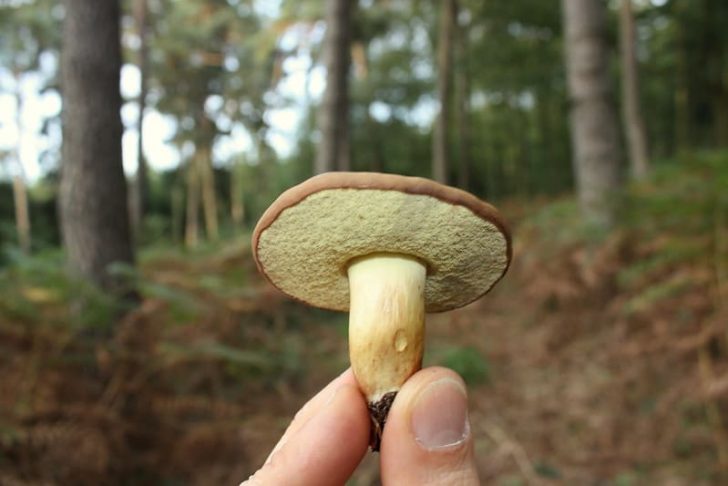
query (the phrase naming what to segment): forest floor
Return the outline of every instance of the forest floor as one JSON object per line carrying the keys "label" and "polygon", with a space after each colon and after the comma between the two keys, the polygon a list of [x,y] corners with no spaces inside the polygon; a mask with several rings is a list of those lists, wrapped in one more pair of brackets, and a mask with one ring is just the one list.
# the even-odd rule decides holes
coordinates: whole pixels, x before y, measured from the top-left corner
{"label": "forest floor", "polygon": [[[728,475],[728,297],[728,155],[699,156],[659,170],[652,180],[631,188],[618,230],[603,236],[579,227],[576,206],[570,199],[505,204],[502,208],[514,225],[514,264],[500,285],[480,301],[457,311],[428,316],[425,365],[440,364],[459,371],[468,382],[478,464],[483,484],[668,485],[726,484]],[[347,366],[346,316],[308,308],[287,299],[257,276],[246,236],[189,253],[157,247],[143,251],[136,279],[144,297],[142,304],[110,329],[113,311],[104,299],[64,278],[59,256],[20,258],[0,272],[0,485],[107,484],[238,484],[260,465],[297,410],[315,392]],[[350,484],[378,485],[376,456],[369,454]]]}

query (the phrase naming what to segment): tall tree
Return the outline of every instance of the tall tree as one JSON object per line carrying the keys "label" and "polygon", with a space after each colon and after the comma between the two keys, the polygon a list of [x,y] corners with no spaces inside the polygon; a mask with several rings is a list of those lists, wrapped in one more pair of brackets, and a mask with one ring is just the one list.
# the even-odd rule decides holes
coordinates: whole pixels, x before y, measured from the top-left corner
{"label": "tall tree", "polygon": [[468,62],[468,49],[469,21],[462,22],[456,17],[456,24],[455,49],[458,68],[455,73],[455,94],[457,115],[456,119],[458,154],[458,186],[467,191],[470,184],[471,162],[471,130],[470,109],[471,85],[470,78],[471,74]]}
{"label": "tall tree", "polygon": [[18,132],[18,141],[14,152],[15,166],[15,172],[12,177],[12,182],[15,212],[16,228],[21,251],[26,254],[30,254],[31,248],[31,224],[25,173],[21,156],[21,150],[23,127],[22,106],[23,108],[23,97],[21,89],[21,74],[18,68],[14,67],[13,72],[15,80],[16,120],[16,125]]}
{"label": "tall tree", "polygon": [[451,89],[453,39],[457,14],[457,0],[443,0],[441,6],[437,53],[437,89],[439,104],[439,112],[436,119],[433,136],[433,146],[432,175],[435,180],[446,184],[449,167],[448,147],[449,117],[450,112],[449,105],[449,100]]}
{"label": "tall tree", "polygon": [[119,2],[90,0],[64,0],[65,16],[61,59],[63,107],[62,111],[63,135],[61,181],[59,194],[63,239],[72,271],[110,292],[127,291],[121,285],[121,281],[109,272],[109,266],[116,262],[133,264],[134,256],[131,242],[126,182],[123,170],[121,145],[122,125],[120,116],[121,100],[119,87],[121,62]]}
{"label": "tall tree", "polygon": [[628,146],[630,168],[633,178],[640,179],[645,177],[649,168],[648,143],[645,126],[640,105],[640,91],[638,67],[636,52],[636,33],[632,0],[621,0],[619,21],[620,33],[622,104],[623,125]]}
{"label": "tall tree", "polygon": [[695,44],[691,37],[691,33],[683,18],[688,16],[691,5],[686,2],[673,2],[673,11],[675,19],[676,67],[675,71],[676,83],[674,91],[674,114],[675,127],[674,131],[676,150],[680,152],[686,150],[692,145],[691,112],[691,71],[691,51]]}
{"label": "tall tree", "polygon": [[26,182],[22,174],[13,175],[13,192],[15,211],[16,223],[16,227],[18,235],[18,241],[22,252],[27,255],[31,253],[31,226]]}
{"label": "tall tree", "polygon": [[212,148],[209,146],[204,146],[197,149],[200,163],[199,165],[201,182],[203,208],[205,221],[206,234],[210,240],[217,240],[219,236],[217,202],[217,197],[215,188],[214,173],[212,162]]}
{"label": "tall tree", "polygon": [[713,137],[711,137],[714,145],[723,148],[728,147],[728,34],[725,29],[728,22],[728,3],[721,0],[703,0],[700,4],[701,14],[699,18],[701,22],[701,44],[699,58],[700,66],[705,68],[698,70],[704,73],[703,103],[710,107]]}
{"label": "tall tree", "polygon": [[235,160],[230,168],[230,216],[235,228],[241,228],[245,219],[244,182],[244,169],[246,162],[244,156],[239,160]]}
{"label": "tall tree", "polygon": [[[278,50],[278,28],[262,28],[262,21],[249,1],[207,0],[203,2],[181,2],[165,0],[160,3],[164,14],[154,21],[155,30],[165,34],[150,36],[150,88],[154,94],[150,99],[158,110],[174,117],[178,121],[175,142],[184,154],[186,169],[186,212],[186,227],[185,232],[187,245],[194,245],[201,235],[200,209],[202,213],[207,238],[217,238],[219,214],[213,164],[213,150],[218,140],[240,130],[248,132],[257,148],[265,147],[267,126],[265,110],[272,94],[271,82]],[[272,178],[263,176],[257,182],[256,193],[266,194]],[[258,150],[258,163],[262,173],[272,163]]]}
{"label": "tall tree", "polygon": [[600,0],[562,0],[562,8],[565,31],[565,52],[571,110],[570,116],[573,160],[576,175],[577,189],[582,212],[588,223],[607,228],[614,224],[616,193],[620,186],[620,150],[617,124],[608,66],[608,52],[606,32],[606,5]]}
{"label": "tall tree", "polygon": [[199,217],[200,195],[201,190],[200,186],[201,178],[199,165],[199,156],[200,152],[193,155],[188,161],[186,171],[186,180],[187,184],[186,201],[185,234],[185,245],[190,248],[196,247],[199,243]]}
{"label": "tall tree", "polygon": [[135,0],[133,7],[133,12],[139,40],[138,57],[138,67],[140,75],[140,90],[138,100],[138,110],[137,128],[138,132],[137,155],[137,170],[132,193],[132,220],[134,232],[138,238],[141,229],[148,201],[148,171],[146,159],[143,150],[143,125],[146,108],[146,104],[148,80],[148,17],[147,13],[148,7],[147,0]]}
{"label": "tall tree", "polygon": [[327,72],[327,81],[322,105],[318,115],[318,126],[321,138],[315,161],[314,172],[319,173],[334,170],[350,170],[349,119],[349,99],[348,88],[351,59],[351,18],[352,2],[348,0],[326,0],[326,31],[324,43],[324,55]]}
{"label": "tall tree", "polygon": [[[31,223],[26,172],[22,158],[24,136],[28,127],[24,127],[24,96],[22,87],[25,83],[24,74],[32,73],[42,79],[46,89],[52,86],[53,76],[43,72],[40,65],[41,55],[56,52],[58,45],[57,27],[54,20],[47,14],[49,8],[53,6],[46,0],[35,0],[16,4],[5,2],[0,7],[0,66],[4,66],[12,77],[13,83],[8,83],[12,88],[9,93],[15,100],[15,126],[18,136],[14,149],[4,157],[0,161],[7,164],[7,171],[12,181],[12,185],[16,230],[20,249],[27,254],[31,248]],[[5,91],[4,86],[0,86],[0,90]]]}

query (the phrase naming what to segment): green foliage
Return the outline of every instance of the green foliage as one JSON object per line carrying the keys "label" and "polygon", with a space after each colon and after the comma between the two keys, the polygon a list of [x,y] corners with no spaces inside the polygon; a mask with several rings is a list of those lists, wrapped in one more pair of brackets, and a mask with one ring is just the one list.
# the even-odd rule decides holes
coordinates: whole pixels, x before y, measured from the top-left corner
{"label": "green foliage", "polygon": [[[562,272],[569,266],[573,265],[573,260],[564,259],[565,247],[574,252],[581,248],[587,249],[586,256],[589,260],[593,260],[595,253],[609,238],[611,234],[603,229],[592,225],[584,224],[577,201],[571,197],[564,197],[539,207],[519,224],[517,238],[532,243],[538,242],[538,249],[520,256],[521,261],[529,263],[536,262],[550,262],[554,269],[559,268]],[[554,300],[547,300],[546,304],[550,309],[557,304]]]}
{"label": "green foliage", "polygon": [[203,341],[187,345],[183,345],[168,343],[161,346],[162,352],[166,354],[169,359],[177,360],[181,359],[186,360],[198,360],[205,361],[210,359],[222,361],[231,366],[241,367],[246,369],[251,367],[261,372],[271,373],[276,366],[276,359],[269,352],[263,351],[258,351],[242,350],[213,341]]}
{"label": "green foliage", "polygon": [[114,324],[114,318],[119,312],[119,303],[96,288],[82,281],[69,277],[66,271],[62,254],[57,251],[48,251],[29,258],[16,250],[6,251],[7,265],[0,270],[0,315],[27,325],[60,326],[79,331],[86,329],[107,330]]}
{"label": "green foliage", "polygon": [[[60,243],[59,227],[55,199],[56,192],[54,184],[47,180],[41,180],[29,193],[29,207],[33,238],[32,245],[35,250],[43,250],[57,248]],[[15,224],[15,218],[12,189],[12,184],[0,181],[0,267],[8,263],[7,256],[19,247]]]}
{"label": "green foliage", "polygon": [[202,309],[196,298],[189,293],[173,287],[152,282],[145,281],[140,287],[139,290],[144,297],[148,299],[155,299],[167,303],[171,317],[174,323],[180,325],[188,324],[194,322],[202,313]]}
{"label": "green foliage", "polygon": [[615,478],[613,482],[614,486],[631,486],[639,484],[638,476],[632,472],[625,472],[618,474]]}
{"label": "green foliage", "polygon": [[[728,267],[728,253],[719,241],[723,236],[728,225],[728,199],[725,189],[728,185],[728,152],[715,152],[686,156],[658,167],[650,179],[631,188],[623,216],[624,224],[645,241],[654,241],[654,252],[619,270],[617,281],[623,290],[642,289],[627,302],[624,312],[631,313],[645,311],[660,303],[690,289],[696,282],[695,276],[688,273],[673,273],[679,265],[689,264],[698,265],[707,258],[711,259],[716,267]],[[645,286],[646,281],[652,284]]]}
{"label": "green foliage", "polygon": [[162,1],[155,12],[154,35],[152,39],[152,89],[157,100],[156,107],[161,111],[173,115],[178,121],[178,129],[175,138],[178,143],[191,142],[197,146],[211,146],[218,135],[230,131],[233,123],[242,123],[252,136],[261,138],[266,128],[263,116],[263,94],[270,88],[275,52],[269,31],[261,29],[260,19],[256,15],[249,2],[230,2],[219,0],[212,0],[207,2],[178,2]]}
{"label": "green foliage", "polygon": [[491,373],[490,366],[485,356],[479,351],[473,347],[467,346],[462,347],[454,346],[448,346],[446,347],[436,348],[428,353],[428,361],[433,364],[437,364],[451,369],[455,371],[470,385],[489,383],[491,378]]}
{"label": "green foliage", "polygon": [[557,480],[561,478],[561,474],[558,469],[554,466],[546,462],[538,461],[534,466],[534,470],[539,476],[544,478],[553,480]]}
{"label": "green foliage", "polygon": [[624,311],[627,315],[645,311],[653,307],[663,300],[673,298],[692,289],[694,283],[689,275],[679,275],[660,283],[650,285],[642,292],[632,298],[625,304]]}
{"label": "green foliage", "polygon": [[526,480],[525,480],[518,475],[510,474],[512,475],[506,475],[498,481],[498,486],[526,486],[527,484]]}
{"label": "green foliage", "polygon": [[[324,16],[324,1],[282,2],[277,18],[266,17],[258,4],[247,0],[181,2],[169,0],[149,0],[150,33],[149,106],[175,119],[173,141],[181,151],[182,167],[163,174],[151,173],[150,214],[140,235],[142,245],[160,240],[180,242],[184,225],[185,167],[194,150],[208,150],[240,127],[253,139],[245,154],[228,155],[228,160],[214,160],[218,207],[229,207],[231,173],[241,173],[247,225],[251,225],[281,190],[310,176],[317,145],[315,127],[316,100],[286,100],[277,89],[289,71],[286,63],[310,58],[312,69],[320,63],[320,31],[317,24]],[[508,0],[481,1],[461,0],[459,32],[467,47],[456,63],[457,73],[467,73],[469,79],[471,176],[468,190],[495,201],[511,196],[530,197],[565,193],[573,187],[568,130],[560,6],[557,0],[513,2]],[[355,11],[352,36],[355,44],[350,116],[353,169],[430,176],[431,117],[435,107],[435,54],[438,8],[429,2],[363,1]],[[726,69],[725,2],[706,0],[699,2],[636,3],[644,106],[655,156],[664,157],[692,147],[726,146],[728,90],[723,82]],[[15,63],[22,72],[37,70],[40,53],[56,54],[62,9],[48,0],[2,4],[0,61],[5,70]],[[269,110],[295,105],[306,111],[293,155],[282,161],[270,147]],[[43,198],[42,209],[31,207],[34,243],[38,249],[59,244],[53,199]],[[128,17],[124,22],[128,60],[135,61],[134,23]],[[0,190],[0,221],[12,221],[12,202]],[[463,150],[457,143],[460,128],[453,122],[449,152],[455,159]],[[280,40],[297,29],[298,44]],[[610,36],[614,44],[616,15],[610,15]],[[455,181],[460,170],[455,163],[449,177]],[[31,194],[32,206],[41,201]],[[15,239],[6,231],[4,241]],[[679,106],[683,95],[687,106]]]}
{"label": "green foliage", "polygon": [[44,52],[57,49],[60,41],[60,31],[58,27],[62,12],[55,0],[29,0],[21,2],[0,3],[0,59],[0,67],[8,68],[20,74],[30,71],[36,71],[39,67],[39,55]]}

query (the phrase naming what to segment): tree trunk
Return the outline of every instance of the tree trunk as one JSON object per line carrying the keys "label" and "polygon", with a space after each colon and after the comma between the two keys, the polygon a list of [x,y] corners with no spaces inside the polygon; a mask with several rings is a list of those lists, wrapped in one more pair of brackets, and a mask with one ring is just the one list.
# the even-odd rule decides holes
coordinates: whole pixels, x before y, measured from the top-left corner
{"label": "tree trunk", "polygon": [[723,85],[722,89],[716,98],[714,106],[716,141],[718,147],[724,148],[728,147],[728,70],[727,68],[725,74],[723,74]]}
{"label": "tree trunk", "polygon": [[511,103],[513,112],[512,135],[514,145],[514,176],[516,192],[517,194],[527,200],[531,196],[532,190],[531,184],[533,179],[531,157],[532,148],[529,134],[530,128],[530,122],[529,117],[526,113],[518,104],[518,100],[514,98]]}
{"label": "tree trunk", "polygon": [[606,33],[606,5],[600,0],[562,0],[565,29],[565,51],[569,93],[571,103],[570,116],[573,159],[580,205],[586,222],[604,228],[609,228],[614,222],[617,191],[620,187],[620,151],[616,118],[609,75]]}
{"label": "tree trunk", "polygon": [[64,0],[65,16],[61,60],[63,106],[62,111],[63,132],[62,169],[59,197],[62,232],[70,268],[75,273],[109,292],[127,294],[131,289],[125,287],[121,279],[109,272],[109,266],[114,263],[134,264],[134,256],[131,241],[126,180],[123,172],[121,142],[122,136],[120,82],[121,55],[119,22],[120,18],[119,3],[114,1],[80,0]]}
{"label": "tree trunk", "polygon": [[455,97],[457,101],[457,115],[458,157],[458,186],[464,190],[468,190],[470,183],[471,163],[471,132],[470,109],[470,69],[468,63],[468,40],[469,26],[458,23],[456,15],[457,32],[456,41],[456,49],[458,61],[458,67],[455,71]]}
{"label": "tree trunk", "polygon": [[185,217],[184,198],[184,185],[175,181],[172,187],[170,196],[171,214],[171,229],[172,241],[181,243],[184,242],[184,237],[183,230]]}
{"label": "tree trunk", "polygon": [[134,6],[134,14],[140,43],[138,54],[138,66],[140,73],[140,91],[138,101],[139,110],[138,114],[137,127],[138,132],[137,157],[138,166],[133,190],[132,207],[132,223],[135,236],[139,236],[147,209],[148,201],[148,169],[143,150],[143,123],[146,107],[147,87],[148,53],[147,39],[148,35],[147,10],[147,0],[136,0]]}
{"label": "tree trunk", "polygon": [[708,97],[713,121],[714,141],[715,145],[720,148],[728,148],[728,43],[724,34],[726,20],[728,16],[728,6],[724,0],[702,0],[702,15],[704,28],[702,54],[707,58],[704,69],[707,74],[706,79],[708,87],[705,93]]}
{"label": "tree trunk", "polygon": [[241,228],[244,222],[245,216],[245,210],[243,188],[243,168],[244,160],[236,161],[231,169],[230,180],[230,197],[231,219],[236,229]]}
{"label": "tree trunk", "polygon": [[195,248],[199,243],[199,219],[200,193],[200,176],[198,155],[196,152],[188,162],[187,173],[187,190],[186,207],[185,230],[185,245],[189,248]]}
{"label": "tree trunk", "polygon": [[371,157],[368,169],[374,172],[384,172],[385,168],[386,154],[385,155],[383,145],[380,141],[381,134],[376,120],[372,117],[368,105],[366,112],[366,118],[365,125],[367,129],[368,141],[371,152]]}
{"label": "tree trunk", "polygon": [[690,110],[691,104],[689,85],[690,74],[689,65],[690,54],[684,22],[685,10],[690,6],[685,2],[675,2],[674,6],[675,26],[675,40],[676,46],[675,53],[676,61],[674,98],[675,120],[675,139],[674,146],[676,152],[680,153],[689,149],[692,145],[691,116]]}
{"label": "tree trunk", "polygon": [[350,170],[348,113],[349,109],[348,83],[350,66],[351,24],[351,0],[326,0],[326,31],[324,47],[325,64],[327,69],[327,83],[321,108],[318,114],[318,126],[321,137],[313,171],[317,174],[333,170]]}
{"label": "tree trunk", "polygon": [[543,187],[548,194],[553,194],[557,192],[558,183],[557,180],[562,175],[558,169],[553,166],[556,160],[553,154],[553,139],[548,101],[550,92],[546,89],[541,88],[536,91],[535,115],[537,127],[539,154],[537,158],[538,166],[538,176],[542,181]]}
{"label": "tree trunk", "polygon": [[645,126],[640,103],[638,65],[636,57],[636,32],[631,0],[621,0],[620,13],[620,38],[622,70],[621,74],[622,94],[622,111],[625,136],[628,146],[631,174],[634,179],[642,179],[647,175],[649,168],[648,146]]}
{"label": "tree trunk", "polygon": [[13,193],[15,210],[16,224],[20,249],[24,254],[29,255],[31,251],[31,232],[27,188],[22,175],[17,175],[13,177]]}
{"label": "tree trunk", "polygon": [[199,172],[202,192],[202,198],[206,232],[208,239],[213,240],[217,240],[219,236],[217,206],[214,176],[214,171],[212,165],[212,160],[211,147],[207,146],[199,148],[198,168]]}
{"label": "tree trunk", "polygon": [[15,93],[16,103],[16,125],[19,135],[15,151],[16,172],[12,179],[12,183],[15,214],[16,227],[20,249],[24,254],[29,255],[31,251],[31,226],[27,193],[27,187],[25,181],[25,172],[21,158],[21,150],[23,127],[22,113],[23,107],[23,98],[21,90],[21,73],[19,68],[13,68],[16,89]]}
{"label": "tree trunk", "polygon": [[457,5],[455,0],[443,0],[440,16],[437,57],[437,70],[438,74],[437,87],[439,106],[439,112],[436,119],[433,136],[433,148],[432,175],[435,180],[442,183],[447,183],[447,176],[449,168],[448,151],[449,113],[449,97],[451,89],[452,65],[452,50],[453,36]]}

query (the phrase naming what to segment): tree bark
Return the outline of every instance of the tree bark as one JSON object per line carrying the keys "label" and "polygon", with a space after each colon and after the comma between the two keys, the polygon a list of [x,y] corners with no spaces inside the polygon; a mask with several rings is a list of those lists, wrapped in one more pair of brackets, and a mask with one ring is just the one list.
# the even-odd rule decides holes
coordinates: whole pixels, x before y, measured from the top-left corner
{"label": "tree bark", "polygon": [[138,54],[138,66],[140,73],[140,91],[138,101],[139,110],[137,122],[138,138],[137,151],[137,172],[132,193],[132,223],[135,236],[139,236],[147,209],[148,201],[148,169],[143,149],[143,122],[146,109],[148,58],[148,47],[147,43],[148,33],[147,10],[147,0],[136,0],[134,6],[134,15],[137,26],[137,31],[140,42]]}
{"label": "tree bark", "polygon": [[385,170],[386,155],[384,151],[383,145],[380,141],[381,134],[376,120],[372,117],[368,106],[367,108],[365,125],[367,129],[368,141],[371,150],[370,163],[368,169],[374,172],[384,172]]}
{"label": "tree bark", "polygon": [[606,35],[606,5],[600,0],[562,0],[562,8],[565,27],[565,52],[569,93],[571,105],[570,113],[572,148],[578,195],[582,213],[587,223],[606,229],[612,226],[615,218],[617,191],[620,187],[620,151],[617,125],[608,66],[608,53]]}
{"label": "tree bark", "polygon": [[622,70],[621,74],[622,94],[622,108],[623,122],[628,148],[631,174],[634,179],[642,179],[647,175],[649,168],[648,144],[645,125],[640,104],[639,75],[636,54],[636,31],[631,0],[621,0],[620,11],[620,38]]}
{"label": "tree bark", "polygon": [[675,2],[673,7],[675,19],[675,36],[676,50],[675,54],[676,60],[674,100],[675,119],[674,148],[676,152],[680,153],[689,149],[692,145],[691,115],[690,110],[692,102],[689,89],[690,79],[689,61],[690,57],[686,29],[683,19],[689,6],[686,2]]}
{"label": "tree bark", "polygon": [[352,2],[348,0],[326,0],[326,31],[324,47],[325,64],[327,69],[327,83],[321,108],[318,114],[318,126],[321,138],[314,166],[314,172],[318,174],[333,170],[350,170],[350,149],[348,120],[349,106],[348,84],[351,59],[351,16]]}
{"label": "tree bark", "polygon": [[[457,28],[456,43],[456,50],[459,68],[455,70],[455,97],[457,101],[458,173],[458,186],[467,191],[470,184],[470,177],[472,161],[471,156],[471,131],[470,108],[470,68],[468,64],[468,40],[469,26],[460,23],[457,19],[458,15],[455,15]],[[456,2],[456,12],[459,10]]]}
{"label": "tree bark", "polygon": [[230,198],[231,219],[236,229],[242,227],[245,217],[245,210],[243,188],[243,164],[246,163],[242,160],[234,163],[231,169],[230,178]]}
{"label": "tree bark", "polygon": [[13,178],[13,193],[15,210],[16,224],[19,245],[21,250],[24,254],[29,255],[31,251],[31,231],[28,200],[27,193],[27,188],[24,179],[22,175],[15,175]]}
{"label": "tree bark", "polygon": [[188,162],[187,173],[187,188],[186,207],[185,230],[185,245],[189,248],[195,248],[199,243],[199,219],[200,193],[200,180],[198,154],[194,154]]}
{"label": "tree bark", "polygon": [[722,88],[716,97],[716,101],[714,105],[715,128],[716,136],[716,142],[719,147],[723,148],[728,147],[728,67],[727,67],[722,77]]}
{"label": "tree bark", "polygon": [[724,0],[703,0],[701,9],[704,29],[703,36],[703,55],[706,60],[704,68],[707,74],[706,79],[708,87],[706,91],[711,109],[713,122],[714,140],[715,145],[720,148],[728,147],[728,47],[725,35],[725,20],[728,16],[728,6]]}
{"label": "tree bark", "polygon": [[199,148],[198,167],[201,185],[203,208],[206,233],[209,240],[217,240],[219,235],[216,193],[215,188],[214,173],[212,165],[212,160],[211,147],[207,146]]}
{"label": "tree bark", "polygon": [[121,143],[122,125],[120,116],[121,100],[119,85],[121,63],[119,3],[114,1],[80,0],[64,0],[65,14],[61,60],[63,106],[62,113],[63,133],[61,181],[59,191],[62,232],[71,271],[109,292],[126,294],[130,291],[120,277],[109,272],[109,266],[114,263],[134,264],[134,255],[131,241],[126,180],[123,172]]}
{"label": "tree bark", "polygon": [[31,251],[31,225],[26,183],[25,182],[25,172],[21,156],[21,150],[23,127],[22,113],[23,109],[23,98],[21,90],[21,75],[20,68],[13,68],[16,89],[15,93],[16,105],[16,125],[19,136],[14,153],[16,166],[16,172],[12,178],[12,183],[15,214],[16,229],[18,237],[18,242],[21,250],[24,254],[29,255]]}
{"label": "tree bark", "polygon": [[443,0],[440,16],[437,56],[437,65],[438,73],[437,88],[439,104],[439,112],[436,119],[433,136],[433,148],[432,175],[435,180],[447,184],[449,165],[448,149],[449,115],[449,98],[451,89],[452,67],[452,49],[455,18],[457,5],[455,0]]}
{"label": "tree bark", "polygon": [[175,181],[172,187],[170,196],[171,216],[171,230],[172,240],[175,242],[184,243],[184,236],[183,232],[185,216],[184,199],[184,186]]}

